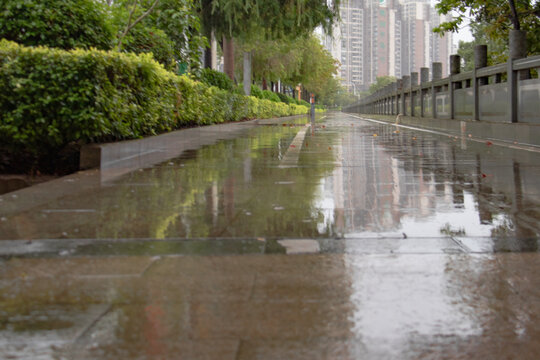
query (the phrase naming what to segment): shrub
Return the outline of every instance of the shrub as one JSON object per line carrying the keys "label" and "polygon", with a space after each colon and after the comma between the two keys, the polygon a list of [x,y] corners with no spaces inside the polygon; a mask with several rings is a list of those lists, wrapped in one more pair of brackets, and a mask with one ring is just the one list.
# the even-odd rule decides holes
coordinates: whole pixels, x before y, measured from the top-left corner
{"label": "shrub", "polygon": [[310,107],[311,107],[310,103],[306,102],[308,101],[302,100],[296,100],[296,103],[299,105]]}
{"label": "shrub", "polygon": [[223,121],[238,121],[248,117],[247,104],[247,100],[245,96],[231,93],[216,87],[210,87],[201,82],[198,82],[185,76],[177,77],[177,82],[181,100],[178,109],[179,125],[206,125],[225,122]]}
{"label": "shrub", "polygon": [[262,118],[307,113],[308,108],[293,104],[289,105],[237,94],[204,84],[186,76],[179,76],[167,71],[148,54],[141,55],[81,49],[67,51],[42,47],[26,47],[4,40],[0,40],[0,86],[3,90],[0,94],[0,151],[3,170],[23,158],[28,162],[24,171],[35,169],[42,171],[52,171],[42,167],[46,161],[56,159],[66,148],[78,144],[137,138],[171,130],[184,126],[212,124],[227,121],[237,121],[248,118]]}
{"label": "shrub", "polygon": [[281,93],[275,93],[279,98],[281,102],[283,102],[287,104],[295,103],[294,99],[291,98],[291,97]]}
{"label": "shrub", "polygon": [[263,90],[263,98],[274,102],[281,102],[281,101],[278,95],[275,93],[271,91],[267,90]]}
{"label": "shrub", "polygon": [[302,105],[291,104],[289,105],[290,111],[289,115],[294,115],[309,114],[310,110],[311,109]]}
{"label": "shrub", "polygon": [[253,96],[257,98],[262,99],[264,98],[263,95],[262,89],[256,85],[251,84],[251,96]]}
{"label": "shrub", "polygon": [[113,41],[113,32],[110,26],[106,21],[107,17],[102,4],[94,0],[25,0],[15,1],[3,0],[0,15],[0,37],[29,46],[35,46],[42,45],[66,49],[95,47],[101,49],[110,49]]}
{"label": "shrub", "polygon": [[200,80],[204,83],[210,86],[214,86],[221,89],[229,91],[233,91],[234,84],[230,78],[226,74],[209,68],[206,68],[201,71]]}
{"label": "shrub", "polygon": [[242,95],[246,95],[245,94],[243,87],[243,84],[239,84],[235,86],[232,91],[235,94]]}
{"label": "shrub", "polygon": [[3,40],[0,43],[0,85],[4,90],[0,95],[0,109],[2,116],[0,123],[0,142],[7,151],[15,152],[24,149],[37,157],[58,151],[73,141],[88,142],[132,138],[168,130],[175,126],[175,79],[148,55],[137,55],[111,52],[78,50],[66,51],[41,47],[25,47]]}

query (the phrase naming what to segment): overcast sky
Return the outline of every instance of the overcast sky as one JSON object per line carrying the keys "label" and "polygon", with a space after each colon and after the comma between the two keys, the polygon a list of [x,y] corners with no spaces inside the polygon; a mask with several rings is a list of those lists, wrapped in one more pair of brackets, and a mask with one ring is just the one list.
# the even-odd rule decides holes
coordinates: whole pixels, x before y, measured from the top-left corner
{"label": "overcast sky", "polygon": [[454,34],[453,41],[456,45],[458,44],[459,40],[467,41],[472,41],[473,39],[472,35],[470,31],[470,27],[468,25],[469,23],[468,20],[463,21],[467,23],[464,26],[463,23],[459,32]]}
{"label": "overcast sky", "polygon": [[[460,31],[458,33],[454,33],[453,36],[453,43],[457,46],[460,40],[467,41],[472,41],[473,39],[471,32],[470,32],[468,24],[469,24],[468,20],[465,20],[461,27]],[[437,0],[431,0],[431,6],[436,6],[434,5],[440,1]]]}

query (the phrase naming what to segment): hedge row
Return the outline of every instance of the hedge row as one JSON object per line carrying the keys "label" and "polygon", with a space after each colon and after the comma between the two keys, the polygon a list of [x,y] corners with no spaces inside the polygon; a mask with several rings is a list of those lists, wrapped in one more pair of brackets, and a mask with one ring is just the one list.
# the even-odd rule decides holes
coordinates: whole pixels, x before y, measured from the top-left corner
{"label": "hedge row", "polygon": [[197,82],[185,76],[177,76],[167,71],[149,55],[138,55],[106,51],[77,49],[68,51],[43,47],[26,47],[1,39],[0,44],[0,139],[0,151],[9,154],[26,153],[37,158],[54,154],[71,143],[86,143],[138,138],[188,126],[209,124],[246,119],[302,114],[307,113],[308,107],[283,104],[232,93]]}

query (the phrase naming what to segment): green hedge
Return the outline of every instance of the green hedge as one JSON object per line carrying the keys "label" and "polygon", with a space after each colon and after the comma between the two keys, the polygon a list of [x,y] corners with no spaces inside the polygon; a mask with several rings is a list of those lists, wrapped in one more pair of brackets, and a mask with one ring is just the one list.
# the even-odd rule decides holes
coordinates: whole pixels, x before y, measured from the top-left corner
{"label": "green hedge", "polygon": [[308,107],[312,106],[310,104],[310,103],[304,100],[296,100],[296,102],[299,106],[300,105]]}
{"label": "green hedge", "polygon": [[221,89],[229,91],[233,90],[234,85],[232,81],[226,74],[212,69],[206,68],[202,70],[201,69],[200,80],[204,83],[210,86],[214,86]]}
{"label": "green hedge", "polygon": [[296,100],[293,98],[285,94],[280,93],[276,93],[276,94],[280,99],[283,102],[289,104],[297,104]]}
{"label": "green hedge", "polygon": [[26,47],[1,39],[0,44],[0,137],[0,153],[13,155],[26,153],[35,160],[29,167],[34,169],[45,156],[49,158],[71,144],[76,144],[138,138],[187,126],[202,125],[253,118],[263,118],[308,113],[307,107],[272,102],[229,92],[167,71],[148,54],[138,55],[107,51],[78,49],[67,51],[42,47]]}
{"label": "green hedge", "polygon": [[274,102],[281,102],[281,100],[279,96],[275,93],[271,91],[267,90],[263,90],[262,92],[263,94],[263,98]]}
{"label": "green hedge", "polygon": [[253,96],[257,98],[262,99],[264,98],[263,94],[263,90],[258,86],[253,84],[251,86],[251,96]]}

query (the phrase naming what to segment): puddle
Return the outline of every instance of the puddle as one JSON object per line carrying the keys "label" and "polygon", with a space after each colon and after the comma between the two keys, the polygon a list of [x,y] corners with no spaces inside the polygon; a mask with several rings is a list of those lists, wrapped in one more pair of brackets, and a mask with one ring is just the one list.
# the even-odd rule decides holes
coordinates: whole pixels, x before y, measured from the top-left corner
{"label": "puddle", "polygon": [[[140,239],[181,239],[194,241],[180,245],[175,243],[170,252],[195,253],[201,239],[237,239],[238,250],[226,249],[226,243],[215,242],[215,253],[241,253],[255,251],[244,239],[357,239],[377,237],[384,238],[494,238],[490,251],[538,251],[537,241],[540,230],[540,163],[537,154],[465,141],[467,145],[448,137],[406,129],[396,131],[394,126],[368,123],[338,113],[308,130],[306,119],[296,119],[293,126],[257,126],[237,138],[218,141],[152,167],[132,172],[102,186],[73,196],[67,196],[44,206],[3,217],[0,223],[0,240],[56,239],[61,240],[93,239],[111,242],[101,251],[115,253],[116,245],[122,248],[121,253],[139,252],[141,245],[148,254],[160,254],[159,243],[154,248],[136,243]],[[112,244],[113,239],[134,240],[133,246]],[[213,253],[203,247],[200,254]],[[97,245],[92,251],[100,252]]]}

